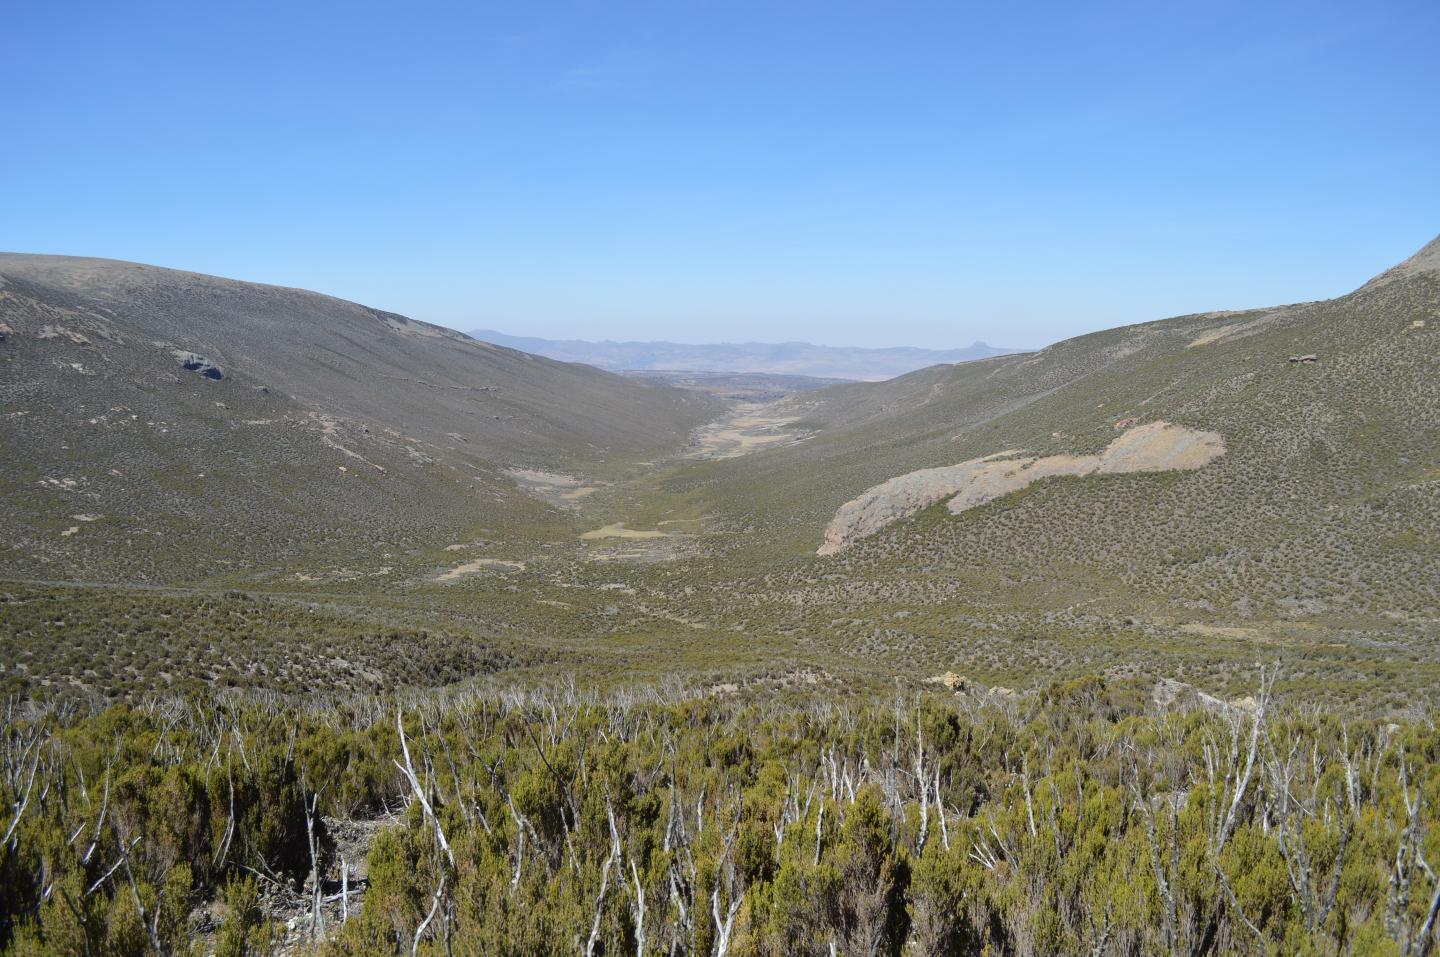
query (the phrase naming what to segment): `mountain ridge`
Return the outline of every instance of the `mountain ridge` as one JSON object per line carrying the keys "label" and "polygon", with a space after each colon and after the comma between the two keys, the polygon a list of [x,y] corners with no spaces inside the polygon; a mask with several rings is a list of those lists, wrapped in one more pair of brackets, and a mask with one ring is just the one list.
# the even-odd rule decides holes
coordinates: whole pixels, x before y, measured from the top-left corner
{"label": "mountain ridge", "polygon": [[1026,351],[991,346],[981,341],[956,349],[940,350],[901,346],[880,348],[819,345],[799,340],[777,343],[754,342],[688,344],[667,341],[552,339],[512,335],[488,329],[476,329],[469,334],[474,338],[566,361],[580,362],[613,371],[713,372],[785,374],[858,381],[877,381],[936,364],[948,364]]}

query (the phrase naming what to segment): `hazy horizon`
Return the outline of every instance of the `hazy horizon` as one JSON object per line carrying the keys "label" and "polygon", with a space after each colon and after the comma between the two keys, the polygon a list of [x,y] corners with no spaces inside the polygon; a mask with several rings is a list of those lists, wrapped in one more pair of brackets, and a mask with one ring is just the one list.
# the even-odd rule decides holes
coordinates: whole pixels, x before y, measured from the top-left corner
{"label": "hazy horizon", "polygon": [[529,331],[522,332],[482,325],[473,325],[466,328],[453,327],[467,334],[479,331],[494,332],[517,338],[533,338],[554,341],[570,341],[620,345],[664,342],[669,344],[685,346],[738,346],[753,345],[776,346],[795,344],[804,344],[840,349],[918,349],[928,351],[950,351],[976,345],[1010,348],[1014,347],[1023,351],[1042,347],[1048,343],[1022,348],[1010,343],[991,342],[982,338],[964,342],[956,342],[948,346],[917,346],[903,341],[879,345],[863,345],[854,343],[793,339],[771,339],[755,338],[735,339],[717,338],[703,339],[666,336],[649,339],[635,339],[601,335],[577,336],[551,336]]}
{"label": "hazy horizon", "polygon": [[432,6],[401,19],[381,5],[247,6],[224,17],[169,3],[85,9],[26,4],[11,10],[0,78],[11,91],[1,169],[13,185],[0,228],[0,249],[111,257],[325,292],[458,329],[486,328],[553,339],[779,342],[944,349],[979,341],[1027,349],[1093,330],[1180,314],[1335,297],[1405,257],[1440,232],[1440,127],[1429,121],[1440,76],[1440,7],[1393,1],[1362,9],[1346,5],[1050,6],[1022,11],[908,4],[893,8],[623,5],[565,11]]}

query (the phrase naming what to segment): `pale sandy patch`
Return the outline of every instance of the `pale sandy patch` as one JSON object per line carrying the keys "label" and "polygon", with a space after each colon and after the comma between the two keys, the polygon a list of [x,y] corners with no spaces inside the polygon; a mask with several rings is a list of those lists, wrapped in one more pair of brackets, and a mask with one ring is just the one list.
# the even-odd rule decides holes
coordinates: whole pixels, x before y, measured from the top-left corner
{"label": "pale sandy patch", "polygon": [[344,568],[332,569],[322,573],[313,575],[303,572],[297,572],[288,577],[292,580],[305,583],[336,582],[349,582],[371,577],[383,577],[391,574],[394,569],[390,566],[382,566],[372,571],[368,571]]}
{"label": "pale sandy patch", "polygon": [[562,473],[520,468],[506,469],[506,473],[519,482],[532,485],[566,488],[571,488],[581,484],[579,478]]}
{"label": "pale sandy patch", "polygon": [[793,444],[804,439],[805,435],[785,430],[787,426],[801,418],[790,411],[782,411],[781,403],[743,403],[736,406],[730,413],[696,431],[694,437],[697,448],[690,455],[695,458],[722,459],[740,456],[765,448],[785,444]]}
{"label": "pale sandy patch", "polygon": [[564,508],[574,508],[577,501],[597,491],[600,486],[586,483],[583,479],[562,473],[522,468],[510,468],[505,471],[525,492],[550,504]]}
{"label": "pale sandy patch", "polygon": [[527,566],[524,562],[491,558],[480,558],[456,566],[448,570],[437,577],[437,581],[452,581],[468,575],[477,573],[487,568],[499,568],[518,571],[524,570]]}

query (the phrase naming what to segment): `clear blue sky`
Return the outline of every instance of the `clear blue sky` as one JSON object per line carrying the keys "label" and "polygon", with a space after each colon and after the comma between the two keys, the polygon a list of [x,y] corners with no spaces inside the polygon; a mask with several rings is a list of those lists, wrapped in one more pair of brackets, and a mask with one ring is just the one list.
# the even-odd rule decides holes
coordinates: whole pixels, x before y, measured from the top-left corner
{"label": "clear blue sky", "polygon": [[315,289],[449,325],[539,335],[683,340],[806,339],[837,344],[1038,344],[1086,330],[1184,312],[1326,297],[1352,288],[1440,233],[1440,2],[1192,2],[969,4],[723,2],[458,4],[13,2],[0,17],[0,249],[106,256]]}

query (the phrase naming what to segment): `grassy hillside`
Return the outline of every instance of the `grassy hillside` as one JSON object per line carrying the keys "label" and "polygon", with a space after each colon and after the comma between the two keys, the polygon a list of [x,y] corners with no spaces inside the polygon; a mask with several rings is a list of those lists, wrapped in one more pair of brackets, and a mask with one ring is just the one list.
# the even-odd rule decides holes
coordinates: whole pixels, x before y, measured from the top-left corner
{"label": "grassy hillside", "polygon": [[372,566],[476,524],[528,532],[553,520],[552,511],[517,490],[506,468],[549,469],[606,475],[681,443],[714,409],[705,397],[478,342],[458,333],[315,293],[252,284],[121,262],[48,256],[0,255],[0,437],[3,441],[0,573],[13,577],[150,582],[221,576],[259,577],[291,571],[301,559]]}
{"label": "grassy hillside", "polygon": [[[1440,269],[1439,240],[1407,264],[1340,299],[1246,312],[1194,315],[1101,332],[1057,344],[1038,353],[929,369],[882,384],[843,386],[804,396],[805,416],[795,427],[816,432],[806,442],[676,475],[671,491],[700,490],[731,530],[765,529],[763,539],[739,535],[729,545],[750,560],[757,551],[786,554],[791,586],[838,577],[862,592],[943,600],[984,584],[986,597],[1031,602],[1048,591],[1056,608],[1093,599],[1108,607],[1166,608],[1235,616],[1353,614],[1428,619],[1440,608]],[[1199,471],[1051,479],[958,516],[937,506],[827,559],[810,559],[826,523],[842,503],[891,477],[1020,448],[1037,455],[1097,452],[1131,424],[1160,420],[1221,433],[1228,453]]]}

